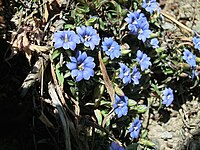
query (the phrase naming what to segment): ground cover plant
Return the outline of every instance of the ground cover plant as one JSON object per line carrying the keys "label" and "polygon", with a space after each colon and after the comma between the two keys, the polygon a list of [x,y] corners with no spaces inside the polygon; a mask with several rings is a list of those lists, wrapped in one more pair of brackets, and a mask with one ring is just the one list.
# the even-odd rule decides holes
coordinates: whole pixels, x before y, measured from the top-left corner
{"label": "ground cover plant", "polygon": [[[149,121],[153,112],[159,113],[164,111],[168,112],[171,109],[180,109],[181,105],[187,101],[198,99],[199,83],[199,63],[200,37],[197,31],[192,30],[163,12],[158,1],[154,0],[95,0],[91,1],[85,0],[76,0],[72,1],[58,0],[50,1],[31,0],[17,2],[19,11],[12,19],[15,25],[20,28],[14,33],[11,42],[11,52],[6,51],[4,55],[4,60],[8,62],[19,53],[23,54],[26,58],[29,66],[33,66],[33,70],[27,75],[18,91],[21,99],[31,98],[33,102],[33,119],[32,123],[35,130],[41,133],[41,137],[48,133],[51,139],[33,137],[35,149],[40,145],[49,145],[53,149],[80,150],[106,149],[111,150],[124,150],[159,149],[157,144],[148,137],[149,129],[148,130]],[[170,43],[166,43],[163,38],[166,30],[162,26],[165,17],[172,20],[176,24],[188,33],[182,39],[188,42],[176,43],[170,48]],[[36,126],[45,126],[46,133]],[[20,21],[18,17],[22,11]]]}

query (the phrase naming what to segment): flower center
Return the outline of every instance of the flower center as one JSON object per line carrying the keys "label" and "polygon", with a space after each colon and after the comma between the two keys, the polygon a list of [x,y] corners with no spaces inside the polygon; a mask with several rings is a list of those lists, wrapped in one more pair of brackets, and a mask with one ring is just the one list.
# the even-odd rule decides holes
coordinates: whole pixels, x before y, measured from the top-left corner
{"label": "flower center", "polygon": [[64,42],[68,42],[69,41],[67,33],[64,38]]}
{"label": "flower center", "polygon": [[142,34],[143,32],[142,28],[141,30],[140,28],[138,31],[139,34]]}
{"label": "flower center", "polygon": [[110,52],[112,52],[114,48],[113,46],[109,46],[111,47],[107,50]]}
{"label": "flower center", "polygon": [[123,107],[124,104],[120,103],[118,103],[117,106],[119,107]]}
{"label": "flower center", "polygon": [[138,127],[136,126],[132,128],[134,128],[134,130],[138,130]]}
{"label": "flower center", "polygon": [[190,60],[192,60],[193,56],[191,55],[189,55],[188,58]]}
{"label": "flower center", "polygon": [[171,97],[171,95],[167,95],[167,99],[170,99]]}
{"label": "flower center", "polygon": [[88,41],[92,38],[90,36],[86,35],[85,36],[85,41]]}
{"label": "flower center", "polygon": [[127,70],[124,74],[124,76],[128,76],[129,74],[129,72]]}
{"label": "flower center", "polygon": [[78,65],[78,69],[80,70],[84,70],[84,63],[80,63],[82,64]]}
{"label": "flower center", "polygon": [[131,23],[134,25],[138,24],[136,20],[135,20]]}
{"label": "flower center", "polygon": [[151,4],[150,0],[149,2],[148,0],[147,6],[149,7]]}

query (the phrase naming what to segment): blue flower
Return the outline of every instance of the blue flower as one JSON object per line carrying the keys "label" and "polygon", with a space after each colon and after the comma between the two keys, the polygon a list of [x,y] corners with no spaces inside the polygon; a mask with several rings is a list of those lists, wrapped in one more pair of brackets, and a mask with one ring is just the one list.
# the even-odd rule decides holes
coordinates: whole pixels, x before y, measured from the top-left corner
{"label": "blue flower", "polygon": [[110,148],[110,150],[125,150],[124,147],[120,146],[118,143],[114,142],[112,142]]}
{"label": "blue flower", "polygon": [[125,85],[131,82],[131,79],[130,70],[125,64],[121,63],[119,63],[120,67],[120,71],[119,78],[122,79],[122,80]]}
{"label": "blue flower", "polygon": [[67,63],[67,65],[66,65],[71,71],[71,75],[73,78],[76,77],[76,81],[78,82],[83,79],[88,80],[90,79],[90,76],[94,77],[94,72],[93,68],[95,67],[94,58],[89,56],[87,56],[86,52],[81,53],[81,51],[77,51],[76,56],[77,57],[71,57],[71,62]]}
{"label": "blue flower", "polygon": [[147,68],[152,65],[150,61],[150,57],[147,57],[147,55],[139,50],[138,50],[136,55],[137,55],[136,61],[140,64],[141,70],[144,71],[145,69],[149,69]]}
{"label": "blue flower", "polygon": [[164,104],[168,107],[170,104],[171,106],[171,104],[174,99],[173,90],[170,88],[166,88],[162,91],[163,95],[162,97],[163,103]]}
{"label": "blue flower", "polygon": [[63,47],[65,49],[69,49],[74,50],[76,48],[76,44],[79,44],[80,43],[80,39],[78,35],[76,35],[74,31],[69,31],[70,30],[66,31],[58,31],[54,33],[53,43],[54,42],[55,42],[54,45],[55,48],[59,48]]}
{"label": "blue flower", "polygon": [[101,38],[97,35],[97,31],[91,26],[86,26],[88,27],[82,26],[81,27],[77,27],[76,30],[76,32],[79,34],[82,44],[83,42],[86,47],[89,47],[93,50],[95,47],[95,45],[99,45],[100,39]]}
{"label": "blue flower", "polygon": [[128,111],[128,97],[126,96],[118,96],[116,93],[115,98],[115,104],[114,102],[113,106],[115,110],[114,110],[118,117],[118,118],[122,117],[123,114],[124,116],[127,115]]}
{"label": "blue flower", "polygon": [[125,20],[128,24],[128,29],[131,31],[135,31],[136,29],[136,24],[138,24],[138,20],[143,19],[145,19],[147,22],[147,20],[144,14],[137,11],[133,11],[135,12],[129,12],[129,14],[127,14],[127,18],[126,16]]}
{"label": "blue flower", "polygon": [[193,68],[192,70],[191,77],[193,79],[199,75],[199,72],[195,69],[197,68]]}
{"label": "blue flower", "polygon": [[137,32],[133,32],[133,34],[138,33],[136,34],[138,37],[138,39],[143,41],[144,43],[148,37],[149,38],[151,33],[152,33],[150,29],[149,31],[149,24],[146,20],[145,22],[145,19],[142,19],[138,21],[138,25],[136,25],[137,27]]}
{"label": "blue flower", "polygon": [[184,49],[183,55],[184,54],[183,58],[191,67],[195,67],[196,65],[196,55],[193,55],[188,49]]}
{"label": "blue flower", "polygon": [[131,78],[135,85],[139,84],[139,79],[141,78],[141,74],[140,73],[136,67],[135,65],[132,71]]}
{"label": "blue flower", "polygon": [[139,137],[139,133],[141,128],[141,121],[138,119],[140,118],[136,118],[132,123],[131,127],[129,129],[130,135],[132,139],[137,138]]}
{"label": "blue flower", "polygon": [[149,24],[147,20],[147,19],[144,14],[137,11],[132,12],[134,13],[130,12],[130,13],[126,15],[129,16],[125,18],[125,20],[128,24],[128,29],[129,29],[131,34],[137,35],[139,40],[143,40],[141,41],[145,42],[147,37],[148,38],[149,38],[151,33],[152,33],[150,29],[149,31]]}
{"label": "blue flower", "polygon": [[159,42],[157,38],[153,38],[152,40],[151,38],[150,44],[151,44],[153,48],[158,48],[159,47],[158,43],[159,45]]}
{"label": "blue flower", "polygon": [[151,15],[155,10],[159,8],[159,6],[157,2],[155,1],[157,0],[143,0],[143,2],[142,7],[145,8],[145,9],[148,13],[149,11]]}
{"label": "blue flower", "polygon": [[194,37],[193,40],[194,48],[200,50],[200,37]]}
{"label": "blue flower", "polygon": [[114,58],[119,58],[120,54],[121,56],[120,48],[119,44],[111,38],[109,38],[105,37],[103,42],[102,43],[102,47],[103,51],[107,54],[106,55],[110,56],[110,57],[112,61]]}

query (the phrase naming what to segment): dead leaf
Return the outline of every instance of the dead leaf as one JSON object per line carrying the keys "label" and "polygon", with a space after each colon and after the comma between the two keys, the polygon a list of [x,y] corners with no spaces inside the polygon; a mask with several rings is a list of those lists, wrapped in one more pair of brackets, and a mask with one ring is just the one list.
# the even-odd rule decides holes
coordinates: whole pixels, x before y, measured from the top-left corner
{"label": "dead leaf", "polygon": [[59,6],[60,7],[63,5],[67,4],[67,1],[65,0],[55,0]]}
{"label": "dead leaf", "polygon": [[48,8],[47,7],[48,3],[47,2],[44,6],[44,18],[43,16],[44,22],[48,22],[49,12],[48,13]]}
{"label": "dead leaf", "polygon": [[103,77],[105,86],[109,94],[111,99],[111,103],[114,104],[115,100],[114,98],[115,96],[115,92],[113,88],[112,82],[110,80],[108,75],[104,64],[102,60],[101,53],[99,50],[98,58],[100,63],[100,67]]}
{"label": "dead leaf", "polygon": [[28,47],[30,43],[28,39],[25,31],[23,33],[22,45],[24,48]]}
{"label": "dead leaf", "polygon": [[31,44],[29,47],[30,50],[32,51],[36,51],[37,53],[41,52],[45,52],[49,50],[50,49],[46,46],[38,46],[40,45]]}
{"label": "dead leaf", "polygon": [[31,64],[31,60],[32,54],[31,50],[27,47],[25,48],[24,49],[25,55],[28,60],[29,64],[30,66]]}

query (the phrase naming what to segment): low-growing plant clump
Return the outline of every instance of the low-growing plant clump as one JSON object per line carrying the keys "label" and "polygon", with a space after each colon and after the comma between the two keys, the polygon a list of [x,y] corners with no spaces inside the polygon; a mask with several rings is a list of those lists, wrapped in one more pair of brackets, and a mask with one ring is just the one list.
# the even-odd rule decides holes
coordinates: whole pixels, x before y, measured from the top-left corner
{"label": "low-growing plant clump", "polygon": [[[17,53],[24,53],[30,65],[33,62],[32,55],[40,60],[35,64],[34,69],[24,81],[20,89],[22,98],[26,95],[28,90],[39,79],[42,85],[36,85],[38,91],[33,97],[33,104],[39,119],[46,127],[50,128],[57,137],[52,140],[60,147],[67,150],[100,150],[104,149],[115,150],[125,150],[157,149],[156,143],[148,138],[148,127],[151,113],[156,111],[176,109],[187,100],[198,100],[199,83],[200,43],[200,35],[174,19],[170,19],[182,28],[190,32],[184,38],[188,42],[182,43],[174,41],[176,45],[171,48],[165,40],[164,30],[162,24],[165,17],[171,18],[163,12],[157,0],[75,0],[71,1],[59,0],[54,0],[41,3],[42,0],[30,0],[23,3],[20,1],[21,6],[27,5],[27,9],[21,9],[27,12],[21,15],[21,23],[15,18],[15,24],[20,28],[14,37],[11,43],[12,53],[4,60],[10,60]],[[44,11],[44,17],[39,13]],[[22,16],[26,16],[24,20]]]}

